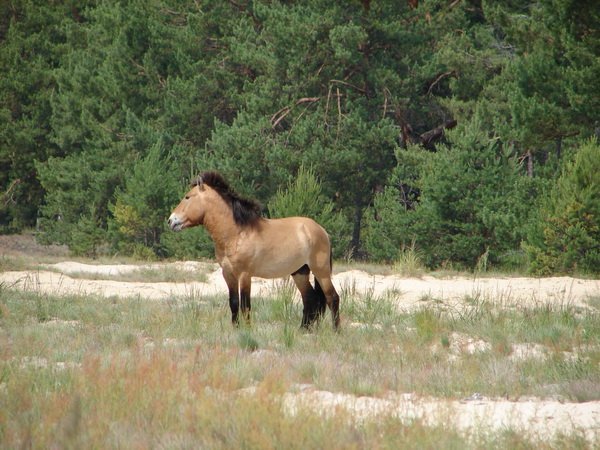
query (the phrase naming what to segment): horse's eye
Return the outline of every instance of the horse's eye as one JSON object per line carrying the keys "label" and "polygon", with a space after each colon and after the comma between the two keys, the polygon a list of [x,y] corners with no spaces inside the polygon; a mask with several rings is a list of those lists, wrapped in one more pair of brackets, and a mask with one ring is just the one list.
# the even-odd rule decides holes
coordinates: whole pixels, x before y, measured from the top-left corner
{"label": "horse's eye", "polygon": [[190,196],[188,195],[186,195],[185,198],[187,200],[189,200]]}

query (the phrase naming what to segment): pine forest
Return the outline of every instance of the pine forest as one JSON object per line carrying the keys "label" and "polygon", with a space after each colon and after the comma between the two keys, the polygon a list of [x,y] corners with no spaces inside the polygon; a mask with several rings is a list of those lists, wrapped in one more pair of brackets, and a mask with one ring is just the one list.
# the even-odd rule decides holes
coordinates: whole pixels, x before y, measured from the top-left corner
{"label": "pine forest", "polygon": [[307,214],[325,226],[332,238],[335,258],[391,263],[410,254],[428,268],[491,269],[528,272],[534,274],[600,274],[600,2],[593,0],[354,0],[350,1],[182,0],[0,0],[0,234],[35,231],[38,241],[67,245],[74,255],[123,254],[145,259],[211,257],[213,243],[201,228],[176,234],[169,231],[165,220],[199,172],[218,170],[241,195],[259,200],[267,217]]}

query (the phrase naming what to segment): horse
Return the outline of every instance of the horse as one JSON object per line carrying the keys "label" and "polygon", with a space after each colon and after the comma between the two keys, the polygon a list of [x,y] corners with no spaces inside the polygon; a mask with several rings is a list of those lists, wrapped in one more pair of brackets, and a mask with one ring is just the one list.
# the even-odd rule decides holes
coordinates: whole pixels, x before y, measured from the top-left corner
{"label": "horse", "polygon": [[[209,171],[201,174],[191,184],[190,189],[172,212],[167,222],[170,229],[177,232],[190,227],[204,226],[214,242],[216,258],[229,291],[229,301],[234,327],[239,324],[238,314],[240,309],[246,322],[250,322],[252,277],[277,278],[291,276],[300,293],[303,303],[303,314],[301,327],[308,329],[325,314],[326,306],[331,310],[334,330],[338,330],[340,325],[339,306],[339,297],[332,282],[332,257],[330,239],[325,229],[312,219],[305,217],[290,217],[274,219],[264,218],[261,213],[261,206],[254,200],[242,197],[231,188],[219,172]],[[310,271],[314,276],[314,288],[310,281]]]}

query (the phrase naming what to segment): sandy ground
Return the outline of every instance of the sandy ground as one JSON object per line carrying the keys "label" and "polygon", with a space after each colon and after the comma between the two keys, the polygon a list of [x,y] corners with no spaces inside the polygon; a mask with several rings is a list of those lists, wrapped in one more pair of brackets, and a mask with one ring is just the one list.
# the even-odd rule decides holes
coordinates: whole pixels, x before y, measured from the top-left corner
{"label": "sandy ground", "polygon": [[600,402],[574,403],[564,403],[533,398],[521,401],[514,401],[487,398],[477,394],[463,400],[450,400],[431,397],[421,397],[414,394],[405,394],[391,393],[384,398],[363,397],[317,390],[308,387],[298,392],[289,392],[283,395],[284,412],[293,415],[300,408],[308,408],[326,416],[330,416],[340,410],[348,412],[358,421],[381,416],[398,418],[403,422],[418,421],[427,426],[439,426],[455,430],[469,437],[488,432],[494,433],[509,429],[525,435],[534,440],[547,440],[570,434],[577,430],[589,443],[600,443]]}
{"label": "sandy ground", "polygon": [[[302,386],[285,394],[282,399],[285,412],[293,415],[300,408],[308,408],[325,415],[344,410],[357,420],[379,416],[394,416],[404,421],[421,420],[424,424],[449,426],[467,435],[475,434],[483,430],[498,431],[509,428],[536,438],[545,439],[578,431],[593,445],[600,445],[600,402],[572,403],[531,398],[524,401],[485,398],[477,394],[467,399],[460,400],[420,397],[413,394],[393,393],[383,398],[365,397],[316,390],[310,386]],[[419,278],[404,278],[397,276],[371,275],[358,270],[335,274],[334,283],[343,297],[355,293],[384,297],[394,302],[400,309],[410,311],[433,302],[440,307],[460,307],[465,304],[465,298],[498,303],[502,306],[526,305],[535,306],[550,304],[557,306],[566,305],[588,308],[588,298],[600,296],[600,280],[586,280],[567,277],[541,278],[479,278],[455,277],[443,279],[426,276]],[[222,295],[225,302],[226,286],[216,265],[208,265],[207,282],[168,283],[136,282],[90,279],[97,275],[112,276],[137,270],[141,267],[159,270],[167,265],[136,266],[132,265],[92,265],[66,261],[49,265],[38,271],[9,271],[0,273],[0,284],[9,287],[53,294],[69,293],[124,297],[136,297],[158,301],[181,296]],[[252,295],[269,296],[276,292],[282,280],[254,279]],[[177,269],[206,273],[208,264],[193,262],[170,263]]]}
{"label": "sandy ground", "polygon": [[[468,277],[436,278],[429,276],[418,278],[404,278],[394,275],[372,275],[359,270],[352,270],[334,275],[334,283],[342,295],[356,293],[388,298],[396,303],[400,309],[411,310],[431,301],[458,306],[464,303],[465,298],[496,303],[506,306],[519,305],[533,306],[547,304],[556,306],[567,305],[586,307],[589,297],[600,296],[600,280],[587,280],[568,277],[537,278],[515,277],[494,278],[480,277]],[[180,270],[206,272],[208,264],[189,261],[169,264],[139,265],[95,265],[67,261],[43,266],[48,270],[28,271],[11,271],[0,273],[0,283],[18,288],[56,294],[74,293],[78,294],[125,297],[138,297],[157,300],[185,296],[190,294],[205,295],[224,294],[228,291],[217,265],[208,265],[209,276],[206,282],[167,283],[163,282],[134,282],[87,279],[96,276],[116,276],[144,268],[157,270],[170,266]],[[274,294],[282,280],[268,280],[255,278],[252,285],[253,295],[268,296]]]}

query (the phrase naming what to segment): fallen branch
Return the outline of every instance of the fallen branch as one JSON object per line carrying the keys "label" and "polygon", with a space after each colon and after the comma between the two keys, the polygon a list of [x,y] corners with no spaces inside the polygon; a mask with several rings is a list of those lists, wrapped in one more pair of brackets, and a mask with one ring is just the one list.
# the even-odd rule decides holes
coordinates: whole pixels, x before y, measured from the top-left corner
{"label": "fallen branch", "polygon": [[443,79],[450,76],[455,76],[456,74],[454,70],[446,72],[445,72],[436,77],[436,78],[430,85],[427,91],[427,95],[429,95],[434,87]]}
{"label": "fallen branch", "polygon": [[456,120],[450,119],[452,120],[447,120],[441,125],[420,135],[420,139],[422,144],[426,147],[431,146],[431,144],[443,137],[446,129],[450,129],[454,128],[457,124]]}
{"label": "fallen branch", "polygon": [[348,82],[341,80],[333,79],[329,81],[331,82],[329,83],[336,83],[344,85],[352,88],[364,94],[366,94],[366,90]]}
{"label": "fallen branch", "polygon": [[17,185],[21,183],[21,180],[17,178],[17,179],[13,180],[6,191],[0,198],[3,205],[3,206],[7,206],[10,203],[15,203],[15,202],[12,196],[13,192]]}
{"label": "fallen branch", "polygon": [[279,110],[271,116],[271,120],[272,128],[276,128],[279,124],[292,110],[296,106],[306,103],[312,103],[320,101],[320,97],[306,97],[300,99],[296,101],[294,105],[285,107]]}

